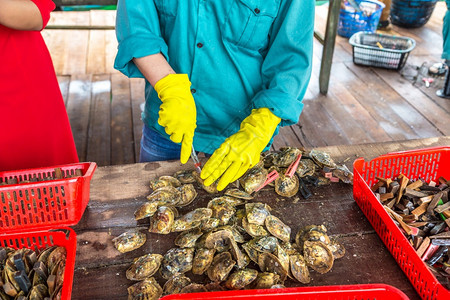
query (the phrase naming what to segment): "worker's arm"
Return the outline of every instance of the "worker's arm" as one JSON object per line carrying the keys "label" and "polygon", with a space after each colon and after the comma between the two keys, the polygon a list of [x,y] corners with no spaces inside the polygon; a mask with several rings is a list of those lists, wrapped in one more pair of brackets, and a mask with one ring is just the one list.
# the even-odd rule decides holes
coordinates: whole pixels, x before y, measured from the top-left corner
{"label": "worker's arm", "polygon": [[41,30],[43,26],[43,20],[39,9],[33,1],[29,0],[0,0],[0,24],[9,28],[19,30]]}
{"label": "worker's arm", "polygon": [[134,58],[133,61],[140,71],[153,87],[161,79],[165,77],[170,74],[175,74],[175,72],[172,68],[168,63],[165,57],[160,53],[155,54],[139,58]]}
{"label": "worker's arm", "polygon": [[130,0],[118,1],[116,23],[116,34],[118,42],[118,51],[115,60],[114,67],[128,77],[145,77],[153,86],[156,82],[155,78],[158,77],[164,78],[163,74],[167,75],[172,73],[173,71],[168,62],[167,46],[161,35],[160,28],[159,19],[154,1]]}
{"label": "worker's arm", "polygon": [[158,14],[153,1],[129,0],[125,1],[119,1],[118,5],[116,25],[116,33],[119,45],[114,67],[129,77],[144,77],[153,86],[161,101],[158,123],[164,127],[165,131],[173,142],[181,144],[180,162],[186,163],[190,156],[196,124],[196,109],[194,99],[190,90],[191,82],[186,74],[177,74],[168,63],[167,46],[161,35]]}

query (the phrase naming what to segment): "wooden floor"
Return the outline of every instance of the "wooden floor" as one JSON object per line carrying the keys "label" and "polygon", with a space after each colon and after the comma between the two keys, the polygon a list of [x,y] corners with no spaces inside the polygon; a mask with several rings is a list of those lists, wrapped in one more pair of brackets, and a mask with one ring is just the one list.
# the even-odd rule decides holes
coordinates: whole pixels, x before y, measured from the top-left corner
{"label": "wooden floor", "polygon": [[[436,78],[428,89],[422,80],[423,71],[413,80],[409,77],[402,77],[401,72],[375,68],[361,67],[352,63],[352,49],[347,39],[338,36],[333,61],[329,90],[326,96],[320,94],[318,80],[322,47],[318,41],[314,40],[314,57],[312,77],[303,102],[305,106],[298,124],[282,128],[274,143],[275,150],[284,145],[312,147],[390,142],[450,135],[450,101],[435,96],[435,91],[443,86],[443,78]],[[121,164],[137,162],[142,126],[140,118],[140,104],[144,102],[144,81],[139,79],[129,79],[112,68],[117,46],[114,30],[73,30],[48,28],[42,33],[50,50],[67,108],[80,160],[85,161],[96,161],[100,166]],[[414,67],[424,67],[441,60],[442,46],[442,20],[446,10],[445,3],[439,2],[429,22],[423,27],[416,29],[407,29],[393,26],[390,33],[413,38],[418,45],[411,53],[404,71],[415,71]],[[70,25],[114,25],[115,11],[93,11],[89,12],[54,12],[49,26]],[[327,5],[316,8],[316,29],[323,32],[325,28]]]}

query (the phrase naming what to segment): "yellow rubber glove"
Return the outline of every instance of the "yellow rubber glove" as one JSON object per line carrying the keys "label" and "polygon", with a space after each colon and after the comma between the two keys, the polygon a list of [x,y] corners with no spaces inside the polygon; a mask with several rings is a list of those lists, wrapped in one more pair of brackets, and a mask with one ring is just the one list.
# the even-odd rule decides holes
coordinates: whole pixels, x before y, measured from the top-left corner
{"label": "yellow rubber glove", "polygon": [[239,131],[226,139],[222,145],[215,151],[204,167],[201,173],[201,178],[205,179],[204,184],[208,186],[221,177],[217,187],[219,191],[223,190],[229,183],[234,181],[241,177],[247,170],[259,162],[261,153],[269,142],[275,130],[281,119],[273,114],[268,108],[253,109],[250,115],[242,121]]}
{"label": "yellow rubber glove", "polygon": [[165,128],[165,132],[169,135],[171,140],[176,143],[181,143],[181,149],[180,160],[183,164],[187,162],[191,153],[194,134],[196,126],[196,109],[194,99],[190,90],[191,83],[188,78],[187,74],[171,74],[159,80],[155,85],[154,88],[162,102],[160,107],[158,123]]}

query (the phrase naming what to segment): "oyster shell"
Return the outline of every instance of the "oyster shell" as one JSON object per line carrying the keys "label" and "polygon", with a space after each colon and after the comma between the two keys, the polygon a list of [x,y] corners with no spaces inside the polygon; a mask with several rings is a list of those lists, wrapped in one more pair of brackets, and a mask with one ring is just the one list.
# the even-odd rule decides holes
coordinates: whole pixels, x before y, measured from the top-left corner
{"label": "oyster shell", "polygon": [[207,291],[204,285],[202,284],[192,283],[188,285],[181,290],[180,293],[194,293],[207,292]]}
{"label": "oyster shell", "polygon": [[172,248],[167,251],[162,262],[160,271],[163,278],[168,279],[177,274],[182,274],[191,270],[192,268],[193,258],[194,252],[194,248]]}
{"label": "oyster shell", "polygon": [[327,244],[328,248],[330,249],[333,254],[334,259],[338,259],[343,257],[345,254],[345,249],[343,245],[338,242],[335,238],[331,238],[329,244]]}
{"label": "oyster shell", "polygon": [[144,218],[153,216],[153,214],[157,211],[159,204],[159,202],[157,201],[147,201],[136,210],[134,214],[136,220],[144,219]]}
{"label": "oyster shell", "polygon": [[163,293],[164,295],[173,294],[179,294],[184,287],[188,286],[191,282],[191,280],[187,277],[183,275],[176,275],[172,277],[164,284],[163,289]]}
{"label": "oyster shell", "polygon": [[268,174],[267,170],[263,168],[262,164],[257,164],[257,165],[247,171],[239,180],[239,182],[242,187],[246,193],[250,194],[263,185],[266,180]]}
{"label": "oyster shell", "polygon": [[160,188],[164,187],[171,186],[176,188],[181,186],[181,182],[176,178],[171,176],[162,176],[158,178],[150,181],[150,188],[154,191]]}
{"label": "oyster shell", "polygon": [[242,220],[242,225],[245,230],[250,236],[255,237],[259,237],[266,236],[269,234],[268,233],[264,228],[262,225],[252,224],[248,223],[247,219],[245,216]]}
{"label": "oyster shell", "polygon": [[305,227],[301,229],[300,229],[295,238],[296,242],[297,245],[302,249],[305,241],[319,241],[329,245],[330,241],[330,240],[327,234],[327,230],[325,226],[323,225],[309,225]]}
{"label": "oyster shell", "polygon": [[233,238],[230,242],[231,244],[230,251],[236,262],[237,267],[240,269],[244,268],[249,264],[250,260],[240,249],[236,242],[235,242]]}
{"label": "oyster shell", "polygon": [[314,149],[312,149],[308,155],[310,157],[314,160],[319,167],[324,168],[322,167],[335,168],[336,166],[336,164],[328,153]]}
{"label": "oyster shell", "polygon": [[335,169],[332,170],[332,172],[333,176],[338,178],[345,183],[352,184],[353,184],[353,173],[344,165],[337,165]]}
{"label": "oyster shell", "polygon": [[305,240],[303,250],[303,255],[307,265],[319,273],[323,274],[327,272],[332,268],[334,260],[333,254],[326,244],[318,241],[311,242]]}
{"label": "oyster shell", "polygon": [[57,246],[54,246],[47,248],[41,251],[38,256],[38,262],[42,262],[46,264],[49,256],[53,250],[54,250],[58,247]]}
{"label": "oyster shell", "polygon": [[224,225],[225,226],[221,226],[213,230],[213,231],[222,230],[227,230],[231,232],[235,241],[238,243],[243,243],[246,241],[244,236],[241,233],[236,226]]}
{"label": "oyster shell", "polygon": [[197,249],[193,260],[192,273],[197,275],[201,275],[208,269],[212,262],[216,251],[215,249],[201,248]]}
{"label": "oyster shell", "polygon": [[285,242],[289,242],[290,238],[291,228],[283,223],[280,219],[272,215],[270,215],[266,217],[265,222],[266,227],[269,232],[274,236]]}
{"label": "oyster shell", "polygon": [[253,224],[248,223],[247,218],[243,218],[242,221],[242,226],[248,234],[252,236],[253,237],[260,237],[269,235],[269,233],[264,228],[264,226]]}
{"label": "oyster shell", "polygon": [[220,230],[215,232],[211,232],[207,234],[207,236],[205,240],[205,247],[209,249],[215,249],[219,252],[223,252],[228,250],[231,246],[232,240],[234,243],[234,238],[232,233],[230,230],[224,229],[225,230]]}
{"label": "oyster shell", "polygon": [[152,201],[158,201],[169,205],[173,205],[175,206],[180,202],[181,198],[181,192],[176,188],[172,186],[165,186],[153,191],[148,197],[147,195],[147,200]]}
{"label": "oyster shell", "polygon": [[229,196],[240,199],[245,200],[249,200],[253,199],[253,196],[252,196],[246,192],[236,188],[232,188],[234,189],[229,189],[225,191],[224,195]]}
{"label": "oyster shell", "polygon": [[265,168],[269,168],[275,164],[273,162],[274,160],[278,154],[277,152],[265,152],[267,153],[263,153],[263,163]]}
{"label": "oyster shell", "polygon": [[271,207],[266,204],[258,202],[254,203],[249,203],[245,204],[247,222],[251,224],[264,225],[266,217],[270,215]]}
{"label": "oyster shell", "polygon": [[299,181],[298,177],[294,174],[292,177],[288,177],[283,174],[280,174],[278,178],[275,180],[274,184],[275,188],[275,192],[279,195],[285,197],[291,197],[297,194],[297,193],[299,189]]}
{"label": "oyster shell", "polygon": [[274,252],[277,247],[278,243],[278,241],[275,237],[271,236],[267,236],[267,237],[254,238],[248,242],[248,245],[254,249],[259,252],[270,252],[270,253]]}
{"label": "oyster shell", "polygon": [[220,225],[227,225],[230,220],[235,213],[236,211],[235,207],[227,202],[226,200],[217,200],[217,198],[212,200],[208,204],[208,208],[212,209],[212,217],[220,220],[219,221]]}
{"label": "oyster shell", "polygon": [[212,210],[208,208],[198,208],[182,216],[174,221],[171,231],[176,232],[192,229],[201,225],[201,221],[210,218],[212,214]]}
{"label": "oyster shell", "polygon": [[217,187],[218,181],[215,182],[208,186],[206,186],[204,185],[204,181],[205,180],[201,179],[200,174],[196,171],[195,170],[192,174],[197,183],[201,186],[201,188],[210,194],[214,194],[218,193]]}
{"label": "oyster shell", "polygon": [[143,233],[137,230],[132,230],[123,233],[117,237],[113,238],[112,241],[113,242],[115,247],[119,252],[123,253],[131,251],[136,249],[142,246],[146,241],[146,235]]}
{"label": "oyster shell", "polygon": [[211,265],[207,270],[207,274],[210,280],[215,281],[225,281],[228,276],[230,272],[236,263],[232,258],[231,254],[228,252],[222,252],[214,257],[213,261]]}
{"label": "oyster shell", "polygon": [[245,268],[247,269],[242,269],[235,272],[231,274],[228,278],[225,283],[225,286],[229,289],[235,290],[242,289],[253,282],[257,277],[259,271],[252,269]]}
{"label": "oyster shell", "polygon": [[220,225],[220,220],[216,218],[210,218],[208,219],[202,220],[200,227],[201,231],[208,231],[212,230],[216,228]]}
{"label": "oyster shell", "polygon": [[32,287],[29,293],[29,295],[27,299],[37,300],[38,299],[43,299],[48,296],[49,296],[48,288],[46,285],[42,284],[38,284],[38,285]]}
{"label": "oyster shell", "polygon": [[192,184],[185,184],[178,188],[181,193],[181,197],[179,202],[177,204],[178,207],[182,207],[191,204],[196,197],[197,196],[197,192]]}
{"label": "oyster shell", "polygon": [[242,247],[247,254],[250,260],[258,264],[258,262],[259,252],[248,244],[249,243],[246,243],[242,244]]}
{"label": "oyster shell", "polygon": [[272,289],[282,289],[287,288],[282,284],[276,284],[270,287]]}
{"label": "oyster shell", "polygon": [[171,231],[174,224],[174,221],[176,213],[174,208],[169,206],[159,206],[155,214],[151,217],[150,221],[149,232],[157,233],[162,234],[169,234]]}
{"label": "oyster shell", "polygon": [[274,253],[278,258],[282,266],[286,271],[288,276],[291,277],[290,274],[290,269],[289,264],[290,266],[290,261],[289,256],[279,244],[277,244],[277,246],[274,252]]}
{"label": "oyster shell", "polygon": [[174,177],[178,179],[182,184],[189,184],[197,182],[193,175],[193,172],[195,172],[195,170],[180,170],[182,171],[177,171],[174,175]]}
{"label": "oyster shell", "polygon": [[224,202],[234,207],[244,204],[244,203],[241,199],[229,196],[220,196],[222,197],[217,197],[209,201],[207,207],[209,208],[213,207],[217,205],[222,205]]}
{"label": "oyster shell", "polygon": [[280,280],[283,282],[285,281],[287,277],[287,273],[286,271],[277,257],[271,253],[265,252],[264,253],[260,253],[258,259],[258,264],[262,272],[269,272],[278,274],[280,276]]}
{"label": "oyster shell", "polygon": [[153,277],[151,277],[132,285],[132,286],[128,287],[128,300],[141,300],[145,299],[148,300],[157,300],[162,296],[163,290]]}
{"label": "oyster shell", "polygon": [[202,233],[199,227],[180,233],[175,239],[173,243],[177,246],[181,248],[190,248],[195,246],[196,242],[200,236],[204,233]]}
{"label": "oyster shell", "polygon": [[207,284],[206,283],[205,287],[208,292],[219,291],[224,291],[227,289],[220,285],[220,282],[212,282]]}
{"label": "oyster shell", "polygon": [[280,245],[284,250],[286,253],[286,254],[290,255],[299,254],[299,251],[293,244],[289,242],[284,242],[284,241],[280,243]]}
{"label": "oyster shell", "polygon": [[313,160],[309,159],[301,159],[297,168],[296,173],[300,178],[302,178],[306,176],[313,176],[315,172],[316,166]]}
{"label": "oyster shell", "polygon": [[297,159],[298,155],[302,154],[302,152],[300,149],[292,147],[283,147],[278,154],[278,155],[273,158],[273,163],[275,166],[282,167],[287,167]]}
{"label": "oyster shell", "polygon": [[310,282],[311,278],[310,277],[309,271],[305,260],[302,255],[298,254],[293,255],[289,256],[290,267],[291,273],[294,278],[300,282],[305,284]]}
{"label": "oyster shell", "polygon": [[252,287],[255,289],[268,289],[272,287],[273,285],[281,283],[280,276],[277,274],[268,272],[264,272],[262,273],[258,273],[257,277],[253,283]]}
{"label": "oyster shell", "polygon": [[127,279],[137,281],[143,280],[150,277],[154,275],[159,268],[163,259],[163,256],[159,254],[148,254],[135,258],[131,266],[127,269],[126,274]]}

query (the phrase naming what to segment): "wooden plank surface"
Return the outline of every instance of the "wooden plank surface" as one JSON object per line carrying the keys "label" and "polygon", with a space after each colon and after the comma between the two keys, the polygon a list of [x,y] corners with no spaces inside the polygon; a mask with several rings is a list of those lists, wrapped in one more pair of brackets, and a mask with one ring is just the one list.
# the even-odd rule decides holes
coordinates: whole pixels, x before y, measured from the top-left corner
{"label": "wooden plank surface", "polygon": [[112,97],[111,101],[111,146],[113,150],[111,154],[111,164],[123,164],[135,162],[134,142],[133,133],[133,123],[131,103],[130,92],[130,80],[121,74],[112,74],[111,77]]}
{"label": "wooden plank surface", "polygon": [[91,89],[91,79],[92,75],[73,75],[70,82],[68,98],[66,108],[73,133],[78,155],[80,161],[86,161],[88,128],[90,111]]}
{"label": "wooden plank surface", "polygon": [[64,103],[67,104],[68,96],[69,92],[69,88],[71,77],[69,76],[57,76],[57,78],[59,85],[60,90],[64,100]]}
{"label": "wooden plank surface", "polygon": [[103,74],[105,75],[93,75],[92,82],[92,95],[88,136],[88,144],[86,160],[96,162],[99,166],[110,165],[111,163],[111,82],[110,75]]}
{"label": "wooden plank surface", "polygon": [[[125,272],[135,257],[152,252],[163,253],[173,246],[173,240],[177,234],[161,235],[146,232],[147,240],[144,246],[134,251],[123,254],[114,249],[112,239],[128,229],[141,228],[145,233],[148,226],[148,220],[134,221],[133,212],[143,203],[147,201],[145,197],[150,193],[149,180],[162,175],[172,175],[176,170],[192,168],[190,164],[182,165],[177,161],[162,162],[131,164],[101,167],[96,170],[91,182],[90,202],[81,220],[74,228],[77,233],[77,254],[72,299],[124,299],[126,295],[126,288],[133,283],[125,279]],[[328,229],[329,234],[336,237],[346,247],[346,255],[337,261],[329,273],[323,274],[311,273],[313,279],[308,286],[360,284],[365,283],[384,283],[392,285],[400,289],[411,299],[420,299],[413,288],[352,198],[352,185],[337,183],[327,186],[312,188],[313,196],[307,200],[300,198],[284,199],[276,195],[270,187],[266,187],[257,194],[254,201],[259,201],[269,204],[273,209],[272,213],[280,218],[291,227],[294,235],[301,227],[312,224],[324,224]],[[351,166],[354,159],[363,156],[367,160],[389,152],[422,148],[443,145],[450,145],[450,137],[417,140],[359,145],[334,146],[318,148],[329,153],[338,162]],[[180,209],[180,213],[185,213],[197,207],[204,206],[213,196],[201,190],[196,200],[190,205]],[[306,286],[287,280],[286,286]],[[197,282],[206,280],[196,277]],[[162,283],[161,278],[157,275],[157,279]]]}
{"label": "wooden plank surface", "polygon": [[130,79],[130,92],[132,112],[133,128],[134,145],[135,153],[135,162],[139,162],[140,147],[140,143],[142,135],[143,123],[141,120],[141,112],[142,114],[141,105],[145,105],[145,80],[138,78]]}

